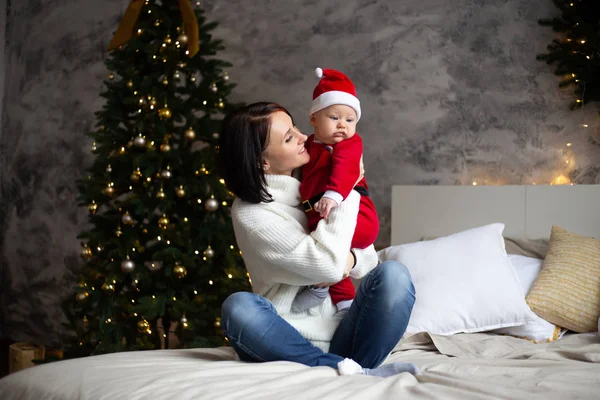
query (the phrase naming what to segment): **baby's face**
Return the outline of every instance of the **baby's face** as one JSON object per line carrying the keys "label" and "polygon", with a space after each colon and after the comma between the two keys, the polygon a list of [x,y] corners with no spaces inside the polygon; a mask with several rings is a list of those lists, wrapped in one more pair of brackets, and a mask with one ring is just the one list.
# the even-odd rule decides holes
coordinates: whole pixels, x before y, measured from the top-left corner
{"label": "baby's face", "polygon": [[311,124],[314,129],[315,138],[326,144],[335,144],[343,140],[351,138],[356,133],[357,115],[353,108],[346,105],[332,105],[313,114],[310,118]]}

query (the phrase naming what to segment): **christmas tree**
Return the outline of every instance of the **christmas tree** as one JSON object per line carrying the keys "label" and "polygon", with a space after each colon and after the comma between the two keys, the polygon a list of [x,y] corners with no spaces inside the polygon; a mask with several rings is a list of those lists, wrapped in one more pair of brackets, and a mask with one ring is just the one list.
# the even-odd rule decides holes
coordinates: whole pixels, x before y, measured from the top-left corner
{"label": "christmas tree", "polygon": [[537,59],[552,64],[556,62],[555,74],[564,78],[559,84],[560,88],[570,86],[574,88],[575,97],[570,106],[571,108],[582,107],[588,102],[600,101],[600,2],[596,0],[553,0],[554,4],[561,10],[563,16],[552,19],[544,19],[539,21],[540,25],[552,27],[554,31],[561,33],[560,38],[555,39],[548,47],[548,54],[537,55]]}
{"label": "christmas tree", "polygon": [[232,86],[224,69],[231,64],[215,59],[215,53],[224,47],[209,34],[216,24],[207,22],[202,9],[192,7],[188,0],[131,0],[109,47],[111,51],[105,63],[109,72],[102,95],[106,100],[102,110],[96,113],[96,129],[88,135],[94,139],[91,150],[95,158],[84,179],[79,180],[80,204],[88,208],[91,227],[79,236],[82,240],[81,254],[86,263],[80,271],[75,292],[65,303],[65,311],[77,336],[67,352],[72,356],[169,347],[169,332],[175,331],[180,347],[200,347],[224,344],[219,318],[222,301],[232,292],[251,289],[240,252],[235,245],[229,210],[233,198],[216,172],[216,146],[221,119],[234,105],[226,101]]}

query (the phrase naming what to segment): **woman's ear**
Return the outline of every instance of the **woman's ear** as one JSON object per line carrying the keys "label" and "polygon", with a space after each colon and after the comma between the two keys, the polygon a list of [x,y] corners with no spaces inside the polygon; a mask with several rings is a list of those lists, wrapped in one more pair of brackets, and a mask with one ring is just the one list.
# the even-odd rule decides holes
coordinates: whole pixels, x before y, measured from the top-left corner
{"label": "woman's ear", "polygon": [[263,171],[267,171],[270,167],[270,164],[268,160],[264,158],[263,157],[262,165],[259,164],[259,168],[262,168]]}

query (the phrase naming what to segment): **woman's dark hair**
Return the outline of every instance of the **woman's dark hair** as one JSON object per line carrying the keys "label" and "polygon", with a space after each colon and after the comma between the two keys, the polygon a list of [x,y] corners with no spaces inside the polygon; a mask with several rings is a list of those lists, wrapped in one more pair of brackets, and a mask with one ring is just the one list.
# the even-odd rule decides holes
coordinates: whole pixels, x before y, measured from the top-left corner
{"label": "woman's dark hair", "polygon": [[268,143],[270,128],[270,116],[277,111],[282,111],[291,116],[289,112],[277,103],[267,102],[258,102],[240,108],[232,112],[225,117],[222,124],[220,135],[218,159],[218,165],[222,176],[229,190],[242,200],[252,203],[271,202],[272,198],[266,189],[266,182],[264,174],[262,154]]}

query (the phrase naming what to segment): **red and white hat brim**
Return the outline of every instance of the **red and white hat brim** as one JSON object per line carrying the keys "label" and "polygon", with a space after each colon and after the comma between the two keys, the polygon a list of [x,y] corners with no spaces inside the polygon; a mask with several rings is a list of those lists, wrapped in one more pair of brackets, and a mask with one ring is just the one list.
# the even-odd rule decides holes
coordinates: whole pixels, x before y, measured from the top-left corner
{"label": "red and white hat brim", "polygon": [[356,112],[357,116],[357,122],[361,116],[360,100],[359,102],[358,98],[349,93],[341,91],[328,91],[323,93],[313,100],[312,105],[310,111],[310,115],[330,106],[338,104],[346,105],[353,108]]}

